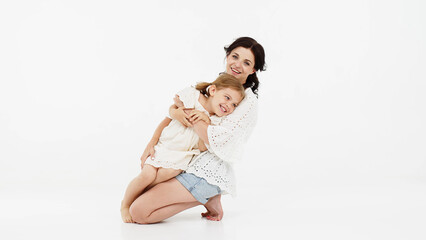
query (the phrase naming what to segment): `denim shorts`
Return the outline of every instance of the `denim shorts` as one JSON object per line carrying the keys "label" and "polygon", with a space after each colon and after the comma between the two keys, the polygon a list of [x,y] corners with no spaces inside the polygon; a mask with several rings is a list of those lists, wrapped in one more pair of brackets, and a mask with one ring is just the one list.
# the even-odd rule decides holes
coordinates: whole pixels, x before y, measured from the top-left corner
{"label": "denim shorts", "polygon": [[208,199],[215,196],[221,193],[221,189],[218,186],[210,184],[203,178],[198,177],[191,173],[187,173],[186,172],[179,174],[176,178],[194,197],[195,199],[203,204],[207,203]]}

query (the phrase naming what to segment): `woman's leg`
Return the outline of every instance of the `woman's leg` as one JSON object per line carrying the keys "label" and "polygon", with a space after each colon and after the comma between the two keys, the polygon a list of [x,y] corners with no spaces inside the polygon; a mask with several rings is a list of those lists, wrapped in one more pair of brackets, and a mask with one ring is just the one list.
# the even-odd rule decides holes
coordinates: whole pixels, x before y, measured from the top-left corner
{"label": "woman's leg", "polygon": [[157,173],[157,168],[150,165],[146,164],[143,168],[141,173],[135,178],[131,181],[127,188],[123,199],[121,205],[121,213],[123,222],[129,223],[133,222],[131,216],[129,212],[129,208],[132,203],[143,191],[156,177]]}
{"label": "woman's leg", "polygon": [[219,221],[222,219],[223,215],[223,211],[221,203],[221,194],[219,194],[215,196],[209,199],[209,200],[204,206],[207,210],[207,212],[200,214],[203,216],[201,217],[205,217],[209,220],[215,221]]}
{"label": "woman's leg", "polygon": [[174,178],[168,181],[158,184],[135,200],[130,207],[130,212],[132,219],[136,222],[141,224],[156,223],[168,218],[186,209],[201,205],[183,185],[177,180]]}

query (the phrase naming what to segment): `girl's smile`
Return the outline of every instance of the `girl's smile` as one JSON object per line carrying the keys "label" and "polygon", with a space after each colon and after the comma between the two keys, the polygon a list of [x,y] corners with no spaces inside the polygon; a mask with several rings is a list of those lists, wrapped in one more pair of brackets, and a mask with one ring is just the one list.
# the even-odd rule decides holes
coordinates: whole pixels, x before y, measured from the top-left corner
{"label": "girl's smile", "polygon": [[219,105],[221,110],[224,114],[229,111],[227,109],[224,105],[221,104]]}
{"label": "girl's smile", "polygon": [[226,88],[224,89],[218,90],[212,94],[211,95],[212,97],[211,102],[212,110],[214,114],[220,117],[228,115],[232,113],[242,99],[242,98],[241,94],[237,91],[232,89]]}

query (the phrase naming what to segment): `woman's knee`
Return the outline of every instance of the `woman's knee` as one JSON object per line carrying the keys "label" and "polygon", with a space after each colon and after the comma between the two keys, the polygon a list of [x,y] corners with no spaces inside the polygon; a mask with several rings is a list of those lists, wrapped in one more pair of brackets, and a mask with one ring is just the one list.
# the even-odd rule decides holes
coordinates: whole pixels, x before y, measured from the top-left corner
{"label": "woman's knee", "polygon": [[146,220],[148,220],[149,213],[142,207],[144,206],[143,202],[141,203],[136,203],[135,205],[135,201],[131,206],[130,205],[129,212],[134,222],[141,224],[145,224],[150,223]]}

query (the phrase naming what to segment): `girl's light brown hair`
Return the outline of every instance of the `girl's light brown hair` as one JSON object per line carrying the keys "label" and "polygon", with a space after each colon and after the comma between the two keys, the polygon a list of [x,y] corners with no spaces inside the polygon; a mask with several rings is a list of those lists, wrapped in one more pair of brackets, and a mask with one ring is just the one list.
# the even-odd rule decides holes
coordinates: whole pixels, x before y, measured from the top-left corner
{"label": "girl's light brown hair", "polygon": [[198,90],[204,95],[208,97],[210,96],[208,89],[209,86],[214,85],[215,85],[216,89],[219,90],[227,88],[229,88],[239,92],[241,94],[242,98],[242,100],[245,96],[245,91],[243,86],[238,79],[231,75],[226,73],[223,73],[219,75],[219,76],[216,80],[211,83],[205,82],[198,83],[195,87]]}

